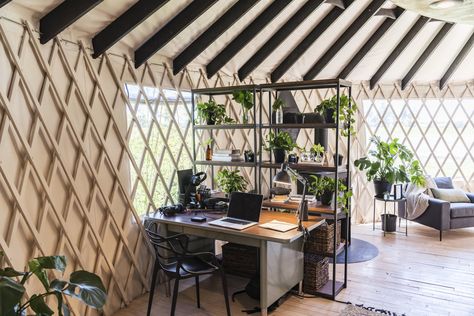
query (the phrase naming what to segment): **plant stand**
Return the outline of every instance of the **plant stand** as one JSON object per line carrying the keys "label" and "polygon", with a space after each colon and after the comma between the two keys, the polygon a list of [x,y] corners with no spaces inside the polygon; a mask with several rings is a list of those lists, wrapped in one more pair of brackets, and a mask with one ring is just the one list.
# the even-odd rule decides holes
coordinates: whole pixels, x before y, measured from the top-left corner
{"label": "plant stand", "polygon": [[[389,195],[391,196],[387,199],[383,198],[385,197],[380,197],[374,196],[373,220],[373,231],[375,231],[375,223],[376,205],[377,201],[380,201],[384,202],[384,220],[383,227],[387,228],[387,224],[386,221],[387,215],[389,215],[387,212],[387,203],[394,203],[394,212],[393,214],[395,215],[399,207],[399,203],[404,203],[405,205],[405,211],[407,208],[407,198],[395,199],[393,195]],[[405,236],[407,236],[408,224],[408,220],[406,214],[405,216]],[[386,229],[382,229],[385,237],[386,234]],[[399,222],[399,229],[400,227],[400,220]]]}

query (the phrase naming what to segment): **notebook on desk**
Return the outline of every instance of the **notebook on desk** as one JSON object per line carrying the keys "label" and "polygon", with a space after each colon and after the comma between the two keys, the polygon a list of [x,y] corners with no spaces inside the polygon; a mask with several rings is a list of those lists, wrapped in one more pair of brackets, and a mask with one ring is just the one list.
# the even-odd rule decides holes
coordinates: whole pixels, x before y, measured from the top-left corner
{"label": "notebook on desk", "polygon": [[233,192],[230,198],[227,216],[220,219],[209,222],[209,224],[238,230],[242,230],[255,225],[258,224],[263,201],[263,195],[239,192]]}

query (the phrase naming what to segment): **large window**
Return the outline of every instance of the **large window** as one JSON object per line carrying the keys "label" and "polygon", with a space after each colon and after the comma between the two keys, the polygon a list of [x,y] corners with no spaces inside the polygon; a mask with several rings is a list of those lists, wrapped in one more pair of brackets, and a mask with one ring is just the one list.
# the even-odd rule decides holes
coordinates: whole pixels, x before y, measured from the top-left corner
{"label": "large window", "polygon": [[135,208],[141,215],[153,211],[153,206],[158,207],[166,204],[177,203],[178,197],[178,190],[176,174],[177,170],[192,168],[191,147],[192,140],[191,121],[191,92],[151,87],[141,87],[136,85],[126,84],[125,88],[128,94],[131,106],[127,106],[128,132],[129,147],[134,158],[131,162],[130,169],[132,189],[132,196]]}
{"label": "large window", "polygon": [[377,135],[384,139],[397,138],[412,149],[428,175],[435,176],[452,176],[459,184],[468,186],[472,180],[474,168],[474,159],[472,153],[474,142],[474,126],[472,120],[474,112],[474,98],[419,99],[363,100],[363,111],[365,122],[367,147],[370,136]]}

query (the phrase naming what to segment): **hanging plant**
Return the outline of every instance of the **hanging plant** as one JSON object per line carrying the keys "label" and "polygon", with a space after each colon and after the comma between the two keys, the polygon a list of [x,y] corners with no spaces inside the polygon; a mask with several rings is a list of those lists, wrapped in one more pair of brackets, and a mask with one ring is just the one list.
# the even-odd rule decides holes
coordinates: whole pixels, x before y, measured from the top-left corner
{"label": "hanging plant", "polygon": [[[358,108],[357,104],[352,98],[351,103],[349,97],[344,94],[340,96],[339,121],[344,123],[344,127],[341,131],[341,135],[346,137],[349,135],[356,135],[355,124],[355,116],[357,112]],[[332,98],[324,100],[313,111],[325,116],[327,123],[332,123],[336,122],[337,117],[337,96],[333,96]]]}

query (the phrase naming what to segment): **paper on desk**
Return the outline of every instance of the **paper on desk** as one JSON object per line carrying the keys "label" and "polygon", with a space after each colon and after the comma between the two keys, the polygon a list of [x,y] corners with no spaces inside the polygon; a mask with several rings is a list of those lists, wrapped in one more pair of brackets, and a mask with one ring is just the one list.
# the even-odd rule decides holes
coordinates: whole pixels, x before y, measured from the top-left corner
{"label": "paper on desk", "polygon": [[273,220],[267,223],[261,224],[259,226],[263,228],[274,230],[281,232],[285,232],[293,229],[298,227],[297,225],[289,223],[276,220]]}

